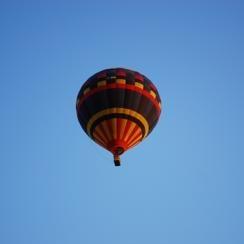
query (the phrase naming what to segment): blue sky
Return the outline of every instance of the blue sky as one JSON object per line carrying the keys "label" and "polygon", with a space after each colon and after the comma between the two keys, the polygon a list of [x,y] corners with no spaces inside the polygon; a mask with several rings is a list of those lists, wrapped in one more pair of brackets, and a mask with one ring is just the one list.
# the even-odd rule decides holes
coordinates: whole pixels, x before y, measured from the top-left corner
{"label": "blue sky", "polygon": [[[244,5],[242,1],[53,1],[2,1],[0,3],[0,28],[1,32],[0,47],[1,114],[0,159],[0,244],[51,244],[55,243],[118,244],[153,243],[176,244],[182,243],[193,244],[244,244],[243,148],[244,64],[243,58],[244,52]],[[164,111],[160,121],[150,137],[134,149],[122,156],[122,167],[115,168],[110,154],[91,141],[81,129],[76,118],[75,105],[76,96],[83,82],[90,76],[101,69],[120,66],[133,69],[147,75],[158,87],[164,106]]]}

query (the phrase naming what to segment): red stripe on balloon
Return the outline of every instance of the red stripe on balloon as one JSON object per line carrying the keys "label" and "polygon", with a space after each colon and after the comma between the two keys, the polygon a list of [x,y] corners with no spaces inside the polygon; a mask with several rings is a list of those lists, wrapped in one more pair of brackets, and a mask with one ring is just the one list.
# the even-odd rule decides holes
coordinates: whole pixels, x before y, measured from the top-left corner
{"label": "red stripe on balloon", "polygon": [[123,89],[134,91],[135,91],[142,94],[142,95],[146,97],[153,103],[156,108],[158,115],[159,115],[161,111],[158,101],[153,98],[151,94],[147,91],[133,85],[127,84],[120,84],[115,83],[111,84],[107,84],[106,86],[97,87],[91,90],[81,97],[79,102],[77,106],[81,106],[85,99],[97,93],[98,92],[109,89],[114,89],[118,88]]}

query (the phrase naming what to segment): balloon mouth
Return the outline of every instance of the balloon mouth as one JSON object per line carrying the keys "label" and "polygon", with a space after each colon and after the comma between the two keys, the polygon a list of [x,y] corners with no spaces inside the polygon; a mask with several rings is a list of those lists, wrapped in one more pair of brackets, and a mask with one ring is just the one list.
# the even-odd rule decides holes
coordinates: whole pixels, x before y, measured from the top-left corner
{"label": "balloon mouth", "polygon": [[125,149],[121,147],[117,147],[116,150],[117,154],[119,155],[123,154],[124,150]]}
{"label": "balloon mouth", "polygon": [[112,142],[111,142],[109,147],[108,148],[109,151],[114,155],[122,155],[127,149],[126,143],[125,143],[122,141],[114,141]]}
{"label": "balloon mouth", "polygon": [[111,153],[112,153],[114,158],[114,162],[115,166],[120,166],[121,162],[120,161],[120,155],[121,155],[126,151],[127,147],[126,143],[122,141],[117,140],[112,142],[111,141],[109,148],[108,148]]}

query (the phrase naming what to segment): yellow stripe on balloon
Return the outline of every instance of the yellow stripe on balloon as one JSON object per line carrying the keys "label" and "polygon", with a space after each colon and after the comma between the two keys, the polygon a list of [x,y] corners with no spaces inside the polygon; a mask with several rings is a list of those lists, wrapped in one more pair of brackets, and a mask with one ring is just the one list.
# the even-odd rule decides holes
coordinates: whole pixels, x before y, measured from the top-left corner
{"label": "yellow stripe on balloon", "polygon": [[97,87],[106,86],[107,82],[108,81],[104,80],[102,81],[101,81],[97,83]]}
{"label": "yellow stripe on balloon", "polygon": [[129,135],[130,137],[133,130],[136,126],[136,123],[132,122],[130,127],[127,132],[124,138],[124,141],[127,141],[129,137]]}
{"label": "yellow stripe on balloon", "polygon": [[135,82],[135,86],[140,88],[141,89],[145,88],[143,87],[145,86],[141,83],[137,82]]}
{"label": "yellow stripe on balloon", "polygon": [[156,98],[156,93],[155,92],[151,90],[150,93],[153,98]]}
{"label": "yellow stripe on balloon", "polygon": [[119,84],[126,84],[126,80],[124,79],[116,79],[116,83]]}
{"label": "yellow stripe on balloon", "polygon": [[126,125],[128,120],[126,119],[121,119],[121,121],[119,133],[118,139],[120,139],[120,140],[124,137],[124,133]]}
{"label": "yellow stripe on balloon", "polygon": [[95,133],[102,139],[100,140],[104,141],[105,144],[109,143],[108,142],[108,140],[101,129],[100,126],[96,126],[95,131],[94,129],[93,136]]}
{"label": "yellow stripe on balloon", "polygon": [[[146,137],[149,131],[149,125],[146,119],[140,114],[135,111],[130,109],[120,108],[110,108],[108,109],[107,109],[100,111],[91,117],[87,124],[87,132],[90,137],[91,135],[91,129],[94,122],[98,119],[104,116],[109,115],[115,113],[119,114],[123,114],[131,116],[137,119],[143,124],[145,131],[144,138]],[[107,134],[109,134],[108,129],[107,127],[106,130]]]}

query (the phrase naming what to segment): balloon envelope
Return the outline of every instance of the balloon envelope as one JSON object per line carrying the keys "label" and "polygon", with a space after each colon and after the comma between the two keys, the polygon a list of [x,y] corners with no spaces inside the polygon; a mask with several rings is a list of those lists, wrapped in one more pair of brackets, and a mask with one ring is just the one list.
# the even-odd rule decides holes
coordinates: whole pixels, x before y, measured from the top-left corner
{"label": "balloon envelope", "polygon": [[77,98],[76,107],[78,119],[83,129],[90,138],[98,144],[111,152],[114,156],[115,166],[120,165],[119,155],[138,144],[149,135],[157,123],[161,112],[161,101],[160,96],[156,88],[148,78],[138,72],[122,68],[113,68],[100,71],[88,79],[83,85],[80,90]]}

